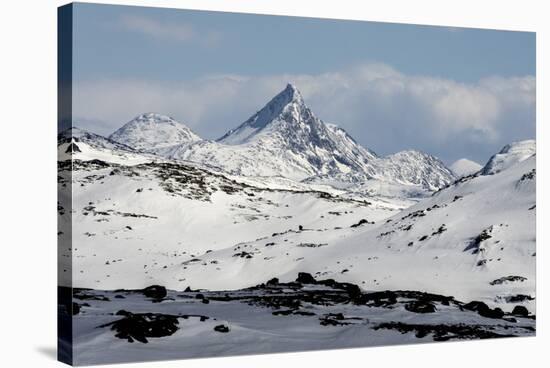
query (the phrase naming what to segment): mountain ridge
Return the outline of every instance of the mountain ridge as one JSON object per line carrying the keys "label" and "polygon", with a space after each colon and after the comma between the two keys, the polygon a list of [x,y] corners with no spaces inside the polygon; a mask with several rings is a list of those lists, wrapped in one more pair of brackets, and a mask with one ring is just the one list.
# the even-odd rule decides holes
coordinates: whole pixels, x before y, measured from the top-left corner
{"label": "mountain ridge", "polygon": [[[314,180],[328,182],[337,180],[352,183],[374,180],[403,185],[420,186],[426,191],[434,191],[454,181],[457,177],[440,160],[429,154],[413,150],[399,152],[381,158],[373,151],[362,146],[342,128],[334,124],[327,124],[316,116],[306,104],[298,89],[290,83],[258,111],[240,125],[230,130],[216,141],[206,140],[191,132],[184,137],[172,136],[166,141],[159,142],[165,134],[156,134],[152,129],[164,126],[155,120],[167,120],[178,128],[167,131],[177,135],[181,127],[187,127],[170,118],[141,115],[113,133],[110,138],[139,149],[157,154],[168,159],[194,161],[216,167],[232,175],[245,176],[281,176],[295,181]],[[152,139],[146,136],[150,132]]]}

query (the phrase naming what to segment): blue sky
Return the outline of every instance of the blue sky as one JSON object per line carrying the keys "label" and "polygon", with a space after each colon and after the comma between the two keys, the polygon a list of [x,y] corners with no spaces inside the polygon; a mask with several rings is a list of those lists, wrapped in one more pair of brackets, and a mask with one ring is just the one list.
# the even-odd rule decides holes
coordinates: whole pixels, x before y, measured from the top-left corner
{"label": "blue sky", "polygon": [[[204,138],[214,139],[246,119],[289,82],[296,84],[315,113],[322,119],[342,126],[364,145],[382,154],[413,148],[433,153],[448,162],[463,156],[482,162],[509,140],[533,138],[535,133],[535,33],[349,21],[86,4],[78,4],[75,9],[74,30],[74,60],[75,116],[76,124],[102,134],[108,134],[135,116],[146,111],[155,111],[167,114],[188,125]],[[417,137],[420,128],[425,136]]]}

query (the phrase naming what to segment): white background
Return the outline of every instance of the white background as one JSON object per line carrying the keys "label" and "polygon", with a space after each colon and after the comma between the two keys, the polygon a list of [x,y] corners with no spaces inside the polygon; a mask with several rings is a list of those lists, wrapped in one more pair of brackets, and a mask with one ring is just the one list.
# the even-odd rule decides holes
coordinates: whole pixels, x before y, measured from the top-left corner
{"label": "white background", "polygon": [[[0,86],[2,93],[0,97],[0,341],[0,367],[47,367],[62,366],[55,360],[56,330],[56,13],[56,7],[65,3],[55,0],[5,0],[0,3]],[[537,338],[529,338],[375,348],[149,363],[139,364],[140,367],[291,367],[376,366],[391,367],[399,365],[410,367],[523,367],[540,366],[550,345],[548,318],[548,272],[543,268],[547,259],[544,247],[548,244],[548,233],[543,224],[548,223],[548,173],[542,166],[548,167],[547,121],[549,108],[550,28],[543,0],[492,1],[450,0],[387,0],[374,2],[345,0],[332,1],[282,0],[155,0],[109,1],[113,3],[231,11],[429,24],[537,31],[537,124],[538,169],[537,240]]]}

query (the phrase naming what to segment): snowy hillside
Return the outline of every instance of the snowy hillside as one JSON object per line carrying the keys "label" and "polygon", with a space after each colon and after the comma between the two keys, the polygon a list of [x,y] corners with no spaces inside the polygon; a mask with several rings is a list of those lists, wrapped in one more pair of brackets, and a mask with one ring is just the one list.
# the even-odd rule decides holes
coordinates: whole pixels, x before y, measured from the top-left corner
{"label": "snowy hillside", "polygon": [[492,156],[488,163],[483,168],[481,171],[481,175],[491,175],[499,172],[505,169],[532,156],[536,153],[536,144],[535,140],[525,140],[523,141],[515,142],[505,146],[499,153]]}
{"label": "snowy hillside", "polygon": [[[429,291],[454,296],[463,300],[481,300],[508,310],[519,302],[534,310],[535,265],[535,156],[507,167],[497,174],[465,178],[410,207],[413,202],[393,202],[377,197],[355,200],[334,189],[281,179],[273,185],[271,179],[232,177],[189,162],[162,160],[76,129],[75,138],[67,139],[61,134],[60,151],[64,152],[75,142],[81,152],[68,153],[67,160],[60,162],[60,185],[71,183],[75,187],[72,198],[60,198],[59,209],[61,218],[72,215],[73,233],[59,234],[60,239],[70,235],[78,246],[72,249],[74,286],[102,289],[139,288],[156,283],[178,291],[188,287],[216,290],[244,288],[276,277],[290,281],[300,272],[308,272],[316,276],[352,282],[367,290],[405,289]],[[412,153],[394,159],[393,165],[414,163],[419,153]]]}
{"label": "snowy hillside", "polygon": [[175,145],[188,144],[202,140],[199,136],[194,133],[186,126],[167,116],[155,113],[145,113],[135,118],[110,135],[109,139],[119,142],[132,147],[138,150],[153,152],[168,148]]}
{"label": "snowy hillside", "polygon": [[[368,290],[402,289],[421,290],[452,295],[465,300],[482,300],[492,305],[498,305],[506,310],[520,302],[534,309],[535,270],[535,158],[533,157],[493,176],[480,176],[444,189],[433,196],[383,221],[373,225],[366,222],[355,227],[307,227],[301,231],[275,234],[257,241],[246,241],[229,248],[198,256],[200,261],[188,267],[185,274],[187,282],[194,287],[231,289],[244,287],[275,276],[288,281],[300,271],[310,272],[318,277],[336,279],[355,283]],[[234,257],[238,252],[250,254],[249,258]],[[205,272],[212,276],[206,281],[199,276]]]}
{"label": "snowy hillside", "polygon": [[454,174],[458,177],[463,177],[475,174],[482,169],[482,165],[478,164],[478,163],[465,158],[463,158],[456,161],[452,164],[449,167]]}
{"label": "snowy hillside", "polygon": [[[104,151],[87,144],[86,154],[75,152],[59,163],[59,184],[64,187],[72,183],[74,190],[71,197],[60,197],[59,209],[60,219],[72,219],[72,233],[60,233],[60,241],[70,235],[77,246],[73,251],[73,279],[75,285],[98,288],[142,287],[154,283],[160,283],[178,289],[188,285],[178,271],[168,278],[158,272],[184,262],[192,262],[195,256],[206,252],[227,248],[244,240],[260,238],[291,229],[337,226],[347,226],[365,217],[377,221],[399,211],[400,205],[384,201],[367,202],[339,197],[337,191],[327,191],[305,184],[295,186],[283,180],[276,186],[253,178],[237,180],[188,162],[160,160],[148,154],[132,153],[131,159],[121,160],[121,152],[113,152],[109,160]],[[67,260],[71,249],[65,249]],[[58,149],[66,150],[65,142]]]}
{"label": "snowy hillside", "polygon": [[87,160],[95,159],[130,165],[160,159],[152,155],[139,153],[134,148],[76,127],[74,127],[61,132],[58,136],[58,160],[62,161],[74,159]]}

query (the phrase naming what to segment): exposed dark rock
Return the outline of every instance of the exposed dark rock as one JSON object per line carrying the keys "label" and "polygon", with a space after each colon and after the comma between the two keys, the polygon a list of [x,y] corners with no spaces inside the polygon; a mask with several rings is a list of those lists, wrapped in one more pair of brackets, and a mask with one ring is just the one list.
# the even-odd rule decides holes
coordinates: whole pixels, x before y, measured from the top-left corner
{"label": "exposed dark rock", "polygon": [[397,330],[402,333],[407,333],[414,332],[417,338],[423,338],[431,334],[434,341],[446,341],[454,339],[480,339],[506,337],[511,337],[515,335],[501,334],[497,333],[490,330],[484,326],[469,325],[461,324],[452,324],[448,325],[444,324],[429,325],[415,324],[411,324],[399,322],[391,322],[387,323],[382,323],[373,328],[376,330],[381,329]]}
{"label": "exposed dark rock", "polygon": [[527,301],[531,301],[535,299],[535,298],[529,295],[521,294],[514,294],[516,295],[511,295],[499,296],[496,298],[503,300],[508,303],[517,303]]}
{"label": "exposed dark rock", "polygon": [[297,282],[304,284],[316,284],[317,282],[314,277],[310,274],[309,273],[299,272],[296,281]]}
{"label": "exposed dark rock", "polygon": [[220,332],[223,333],[227,333],[231,330],[230,329],[228,326],[221,324],[223,325],[218,325],[214,327],[214,331]]}
{"label": "exposed dark rock", "polygon": [[447,229],[445,225],[446,224],[443,224],[438,228],[439,229],[431,234],[433,236],[441,234],[446,231],[447,231]]}
{"label": "exposed dark rock", "polygon": [[167,290],[164,286],[156,285],[152,285],[141,290],[141,291],[146,297],[154,299],[161,299],[165,298],[167,294]]}
{"label": "exposed dark rock", "polygon": [[321,325],[326,326],[339,326],[348,325],[351,323],[345,321],[346,319],[342,313],[328,313],[319,318],[320,322]]}
{"label": "exposed dark rock", "polygon": [[479,251],[481,243],[486,240],[492,238],[491,233],[493,229],[493,226],[490,226],[482,231],[482,232],[472,239],[468,245],[463,251],[467,251],[473,249],[473,253],[477,253]]}
{"label": "exposed dark rock", "polygon": [[532,169],[530,172],[523,174],[521,178],[520,177],[519,182],[521,182],[534,179],[536,176],[536,169]]}
{"label": "exposed dark rock", "polygon": [[133,313],[122,310],[115,314],[124,318],[99,326],[100,328],[111,327],[111,330],[116,331],[115,336],[121,339],[127,339],[128,342],[134,342],[134,340],[144,343],[148,342],[147,338],[155,338],[173,335],[178,329],[178,317],[173,315],[160,314],[156,313]]}
{"label": "exposed dark rock", "polygon": [[253,254],[245,251],[241,251],[243,252],[240,252],[233,254],[233,257],[237,257],[249,259],[253,258]]}
{"label": "exposed dark rock", "polygon": [[529,314],[529,312],[526,307],[522,306],[515,306],[511,313],[513,315],[523,317],[527,317]]}
{"label": "exposed dark rock", "polygon": [[437,310],[434,304],[429,302],[423,301],[411,301],[405,305],[405,309],[411,312],[418,313],[433,313]]}
{"label": "exposed dark rock", "polygon": [[374,222],[370,222],[366,219],[362,219],[357,223],[353,224],[349,227],[354,228],[361,226],[365,224],[374,224]]}
{"label": "exposed dark rock", "polygon": [[509,275],[511,276],[507,276],[496,279],[490,282],[490,285],[498,285],[509,282],[523,282],[527,280],[527,278],[521,276]]}
{"label": "exposed dark rock", "polygon": [[463,305],[464,309],[472,311],[476,311],[480,316],[488,318],[500,319],[504,316],[504,312],[499,308],[492,309],[483,302],[477,301],[473,301]]}
{"label": "exposed dark rock", "polygon": [[297,247],[312,248],[317,248],[328,245],[328,243],[300,243],[296,245]]}

